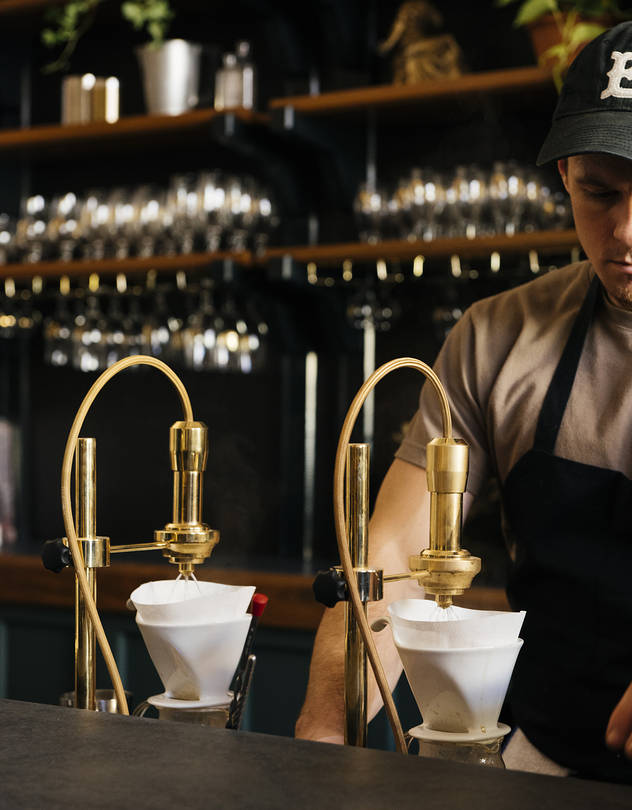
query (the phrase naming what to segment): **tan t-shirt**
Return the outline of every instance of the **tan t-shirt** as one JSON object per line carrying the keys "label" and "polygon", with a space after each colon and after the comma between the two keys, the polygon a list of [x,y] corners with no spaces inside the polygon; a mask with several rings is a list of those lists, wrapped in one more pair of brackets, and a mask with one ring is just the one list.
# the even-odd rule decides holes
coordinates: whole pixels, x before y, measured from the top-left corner
{"label": "tan t-shirt", "polygon": [[[533,445],[536,424],[546,392],[594,272],[587,261],[551,271],[526,284],[474,303],[450,332],[434,367],[449,396],[455,436],[464,438],[470,446],[470,467],[467,490],[476,496],[489,474],[496,474],[502,483],[516,463]],[[632,313],[614,306],[602,295],[598,302],[557,439],[555,453],[560,457],[622,472],[632,479]],[[396,457],[423,467],[426,462],[425,444],[442,431],[438,400],[430,385],[423,385],[419,407]]]}

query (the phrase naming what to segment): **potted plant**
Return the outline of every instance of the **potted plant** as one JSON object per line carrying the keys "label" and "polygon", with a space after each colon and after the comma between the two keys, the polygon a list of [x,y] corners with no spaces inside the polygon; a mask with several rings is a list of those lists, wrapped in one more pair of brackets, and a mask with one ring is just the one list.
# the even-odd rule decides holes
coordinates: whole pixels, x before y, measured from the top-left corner
{"label": "potted plant", "polygon": [[[194,107],[198,100],[199,64],[201,46],[178,39],[165,39],[174,14],[169,0],[123,0],[120,5],[121,14],[135,29],[144,33],[148,41],[136,50],[143,74],[145,97],[148,112],[160,114],[178,114]],[[70,0],[62,5],[51,8],[46,13],[47,26],[42,31],[42,42],[49,47],[61,47],[62,51],[58,58],[43,69],[48,72],[68,69],[70,58],[81,38],[94,24],[97,10],[103,0]]]}
{"label": "potted plant", "polygon": [[[618,0],[519,0],[519,5],[514,22],[514,26],[527,26],[539,64],[551,68],[556,86],[559,91],[565,73],[572,60],[583,46],[614,24],[630,17],[632,10],[624,10]],[[496,0],[497,6],[507,6],[517,0]]]}
{"label": "potted plant", "polygon": [[[70,0],[64,4],[51,7],[46,11],[45,18],[46,27],[42,30],[41,39],[44,45],[50,48],[62,48],[60,55],[52,62],[45,66],[44,72],[52,72],[68,69],[69,60],[79,41],[94,23],[98,7],[102,4],[103,0]],[[121,4],[121,15],[137,30],[145,32],[152,47],[157,48],[163,43],[173,15],[169,0],[124,0]]]}

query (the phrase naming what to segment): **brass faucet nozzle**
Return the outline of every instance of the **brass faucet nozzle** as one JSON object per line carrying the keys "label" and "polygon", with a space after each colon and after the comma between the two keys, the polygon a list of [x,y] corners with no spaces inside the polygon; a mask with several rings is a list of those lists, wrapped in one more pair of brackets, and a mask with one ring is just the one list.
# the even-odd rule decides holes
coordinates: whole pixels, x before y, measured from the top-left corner
{"label": "brass faucet nozzle", "polygon": [[173,520],[162,529],[155,531],[154,536],[156,540],[166,545],[163,554],[171,562],[178,565],[182,574],[192,573],[193,566],[201,563],[208,558],[219,539],[219,532],[210,528],[201,521],[202,501],[202,482],[208,454],[207,426],[200,422],[177,421],[170,429],[170,451],[173,476]]}
{"label": "brass faucet nozzle", "polygon": [[429,575],[418,582],[426,592],[442,599],[437,598],[438,603],[448,597],[461,594],[470,586],[475,575],[481,570],[481,559],[471,555],[468,550],[463,549],[448,556],[425,549],[418,555],[414,555],[409,558],[409,566],[412,571],[427,571]]}
{"label": "brass faucet nozzle", "polygon": [[480,558],[474,557],[460,546],[462,514],[462,498],[467,482],[469,447],[463,440],[443,437],[432,440],[427,446],[427,478],[430,495],[430,530],[429,547],[419,554],[410,557],[409,566],[412,571],[427,571],[429,575],[419,582],[426,592],[434,595],[438,603],[445,607],[450,605],[452,596],[463,593],[471,584],[473,578],[480,571],[481,563]]}

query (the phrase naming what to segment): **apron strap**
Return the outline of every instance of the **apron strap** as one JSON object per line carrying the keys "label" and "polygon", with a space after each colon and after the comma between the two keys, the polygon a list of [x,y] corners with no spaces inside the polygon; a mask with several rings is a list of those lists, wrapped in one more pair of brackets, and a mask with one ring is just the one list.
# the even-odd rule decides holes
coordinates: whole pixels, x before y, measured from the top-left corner
{"label": "apron strap", "polygon": [[599,278],[595,275],[591,282],[583,303],[574,323],[568,339],[551,381],[539,415],[534,442],[534,449],[543,451],[553,454],[556,440],[573,384],[586,337],[592,320],[600,288]]}

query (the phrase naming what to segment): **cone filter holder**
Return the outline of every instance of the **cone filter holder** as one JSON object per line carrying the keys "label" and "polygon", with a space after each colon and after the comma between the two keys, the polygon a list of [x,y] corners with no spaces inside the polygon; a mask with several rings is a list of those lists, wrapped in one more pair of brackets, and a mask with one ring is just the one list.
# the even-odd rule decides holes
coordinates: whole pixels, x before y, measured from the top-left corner
{"label": "cone filter holder", "polygon": [[388,609],[388,620],[405,672],[424,722],[409,732],[414,737],[441,741],[474,742],[502,737],[510,728],[497,722],[522,642],[518,637],[525,616],[525,612],[479,611],[456,607],[445,610],[438,608],[434,601],[409,599],[392,603]]}
{"label": "cone filter holder", "polygon": [[254,586],[231,586],[215,583],[186,580],[146,582],[131,594],[130,599],[137,611],[136,621],[165,690],[164,694],[150,699],[153,704],[166,707],[185,706],[192,708],[226,704],[230,697],[229,686],[238,663],[252,616],[246,612],[255,590]]}

